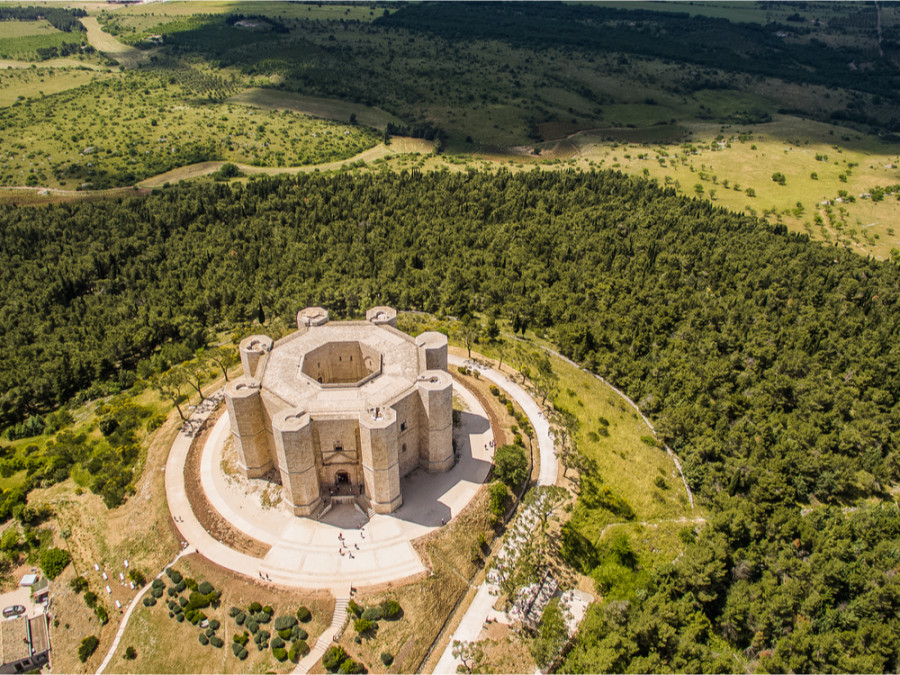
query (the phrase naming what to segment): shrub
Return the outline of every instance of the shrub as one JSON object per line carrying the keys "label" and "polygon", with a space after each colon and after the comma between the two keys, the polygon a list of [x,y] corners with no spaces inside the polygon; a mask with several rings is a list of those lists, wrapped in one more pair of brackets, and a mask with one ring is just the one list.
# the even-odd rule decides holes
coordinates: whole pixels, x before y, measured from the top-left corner
{"label": "shrub", "polygon": [[143,605],[147,607],[151,607],[155,605],[156,603],[156,598],[155,598],[151,596],[148,596],[143,599]]}
{"label": "shrub", "polygon": [[[384,600],[380,605],[380,611],[383,618],[389,620],[395,620],[401,617],[402,609],[400,605],[396,600]],[[483,540],[483,534],[481,536]]]}
{"label": "shrub", "polygon": [[244,660],[248,657],[248,651],[244,648],[243,647],[238,655],[238,658],[243,661]]}
{"label": "shrub", "polygon": [[341,665],[339,671],[340,673],[349,675],[352,674],[357,674],[366,673],[367,671],[364,665],[348,657]]}
{"label": "shrub", "polygon": [[101,626],[106,624],[109,619],[107,609],[101,605],[99,605],[94,608],[94,612],[97,617],[99,622]]}
{"label": "shrub", "polygon": [[364,610],[361,616],[361,618],[372,622],[380,620],[382,616],[380,609],[377,607],[369,607]]}
{"label": "shrub", "polygon": [[170,598],[176,596],[177,594],[174,587],[169,587],[166,592]]}
{"label": "shrub", "polygon": [[99,640],[96,636],[92,635],[82,640],[78,650],[78,654],[79,660],[83,663],[95,652],[99,644]]}
{"label": "shrub", "polygon": [[242,611],[238,608],[233,606],[228,610],[228,615],[233,618],[237,616]]}
{"label": "shrub", "polygon": [[506,445],[497,449],[494,458],[496,476],[502,482],[511,488],[518,486],[528,477],[528,460],[523,448],[515,445]]}
{"label": "shrub", "polygon": [[156,591],[157,589],[161,590],[165,588],[165,584],[160,578],[155,578],[151,583],[151,588]]}
{"label": "shrub", "polygon": [[187,607],[188,603],[187,599],[183,597],[178,597],[178,602],[181,607]]}
{"label": "shrub", "polygon": [[280,662],[282,662],[286,660],[288,656],[288,652],[282,647],[274,648],[272,649],[274,658]]}
{"label": "shrub", "polygon": [[249,611],[252,613],[256,613],[262,611],[262,606],[260,603],[256,602],[252,602],[249,607]]}
{"label": "shrub", "polygon": [[271,614],[262,611],[255,614],[253,617],[258,623],[263,624],[268,624],[271,620]]}
{"label": "shrub", "polygon": [[176,592],[180,593],[184,591],[186,589],[186,585],[183,579],[182,581],[177,582],[174,588],[175,588]]}
{"label": "shrub", "polygon": [[271,645],[273,649],[283,648],[285,644],[284,640],[279,636],[275,636],[271,641]]}
{"label": "shrub", "polygon": [[135,660],[137,656],[137,652],[133,646],[127,646],[126,650],[124,655],[126,660]]}
{"label": "shrub", "polygon": [[343,661],[349,657],[343,647],[339,645],[332,645],[324,652],[322,659],[323,667],[332,672],[338,669]]}
{"label": "shrub", "polygon": [[65,568],[69,564],[71,557],[67,551],[55,547],[46,549],[41,552],[39,559],[40,567],[49,579],[55,579]]}
{"label": "shrub", "polygon": [[360,635],[370,634],[374,632],[378,625],[373,621],[363,618],[359,618],[354,621],[354,630]]}
{"label": "shrub", "polygon": [[[296,613],[297,619],[301,622],[305,623],[311,620],[311,613],[309,609],[305,606],[301,606]],[[355,604],[351,599],[350,603],[355,606]]]}
{"label": "shrub", "polygon": [[239,656],[241,651],[245,651],[243,645],[237,642],[233,642],[231,646],[234,655],[237,657]]}
{"label": "shrub", "polygon": [[216,648],[222,648],[224,645],[224,641],[220,638],[216,636],[213,636],[208,639],[211,645]]}
{"label": "shrub", "polygon": [[198,636],[198,640],[200,644],[205,645],[209,644],[209,639],[205,634],[201,633]]}
{"label": "shrub", "polygon": [[393,655],[388,652],[381,652],[380,658],[383,664],[387,667],[391,665],[393,661]]}
{"label": "shrub", "polygon": [[258,623],[252,618],[247,618],[244,625],[250,633],[255,635],[259,631]]}
{"label": "shrub", "polygon": [[302,627],[296,626],[292,631],[292,638],[295,640],[299,639],[304,640],[308,639],[308,633]]}
{"label": "shrub", "polygon": [[362,609],[355,601],[351,599],[348,604],[348,608],[356,617],[360,617],[362,613]]}
{"label": "shrub", "polygon": [[87,589],[88,587],[88,582],[83,576],[77,576],[71,580],[69,585],[70,585],[71,590],[77,594]]}
{"label": "shrub", "polygon": [[237,613],[234,617],[235,621],[239,626],[244,624],[245,623],[246,615],[243,611]]}
{"label": "shrub", "polygon": [[266,613],[270,615],[270,616],[274,614],[274,609],[270,606],[266,606],[262,607],[261,611]]}
{"label": "shrub", "polygon": [[297,624],[297,619],[291,616],[278,616],[275,620],[273,625],[276,631],[280,631],[286,629],[290,629]]}
{"label": "shrub", "polygon": [[310,651],[308,644],[302,639],[301,639],[294,642],[291,647],[289,653],[289,657],[291,661],[296,662]]}
{"label": "shrub", "polygon": [[290,640],[293,636],[293,629],[288,628],[277,631],[279,637],[284,640]]}
{"label": "shrub", "polygon": [[203,581],[203,582],[199,584],[197,590],[200,594],[205,595],[209,595],[214,592],[214,588],[212,584],[207,581]]}
{"label": "shrub", "polygon": [[205,635],[208,637],[213,637],[211,636],[215,635],[215,631],[210,627],[208,627],[205,631]]}
{"label": "shrub", "polygon": [[489,389],[491,394],[494,396],[499,396],[499,388],[495,385],[490,385]]}
{"label": "shrub", "polygon": [[509,495],[507,487],[502,483],[498,481],[493,481],[489,487],[490,512],[499,519],[504,515]]}
{"label": "shrub", "polygon": [[163,594],[163,589],[161,588],[152,588],[150,592],[153,597],[156,598],[161,598]]}
{"label": "shrub", "polygon": [[235,634],[233,637],[233,641],[241,645],[246,645],[249,640],[249,638],[246,632],[239,634]]}
{"label": "shrub", "polygon": [[175,616],[175,620],[180,623],[184,621],[185,619],[184,614],[182,613],[176,613]]}
{"label": "shrub", "polygon": [[189,603],[192,608],[197,609],[207,608],[210,605],[210,601],[209,597],[196,591],[192,591],[189,596]]}
{"label": "shrub", "polygon": [[209,621],[209,626],[213,631],[218,630],[221,624],[220,623],[217,619],[213,619]]}

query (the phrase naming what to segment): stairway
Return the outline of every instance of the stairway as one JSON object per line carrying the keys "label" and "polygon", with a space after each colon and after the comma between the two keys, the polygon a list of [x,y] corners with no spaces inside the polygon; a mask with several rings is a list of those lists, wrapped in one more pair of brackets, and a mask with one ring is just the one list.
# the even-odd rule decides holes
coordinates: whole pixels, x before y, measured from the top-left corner
{"label": "stairway", "polygon": [[329,646],[333,645],[342,632],[347,615],[349,597],[336,597],[334,612],[330,626],[320,636],[311,650],[296,666],[292,673],[305,675],[322,656]]}

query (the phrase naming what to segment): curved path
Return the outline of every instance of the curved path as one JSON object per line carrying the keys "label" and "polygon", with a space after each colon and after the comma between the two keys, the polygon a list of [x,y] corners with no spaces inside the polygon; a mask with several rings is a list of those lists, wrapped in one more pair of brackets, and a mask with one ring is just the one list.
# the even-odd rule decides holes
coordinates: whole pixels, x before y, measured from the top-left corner
{"label": "curved path", "polygon": [[[497,385],[523,409],[535,431],[539,446],[540,462],[540,470],[537,484],[541,486],[555,485],[558,477],[558,463],[549,423],[532,397],[519,385],[501,373],[493,369],[449,353],[448,361],[451,366],[465,366],[471,369],[478,370],[481,376]],[[454,641],[469,642],[476,640],[487,618],[492,615],[494,602],[500,589],[495,585],[485,580],[478,590],[435,668],[434,673],[456,673],[458,667],[462,662],[453,656],[452,651]]]}
{"label": "curved path", "polygon": [[[228,569],[252,577],[265,576],[269,582],[291,587],[332,589],[337,597],[344,597],[350,584],[359,587],[404,579],[427,571],[410,542],[456,516],[475,494],[488,475],[491,464],[490,451],[485,449],[493,438],[486,414],[473,394],[459,386],[455,391],[468,407],[456,432],[460,460],[452,470],[441,475],[416,471],[400,481],[405,504],[391,515],[374,515],[361,531],[357,527],[367,519],[350,505],[338,505],[320,521],[295,517],[283,507],[264,508],[248,481],[226,477],[221,469],[222,449],[229,432],[227,415],[223,415],[211,430],[201,457],[201,484],[210,503],[237,529],[272,547],[262,559],[232,549],[210,535],[191,511],[185,488],[184,467],[193,437],[182,432],[173,444],[166,466],[166,492],[170,510],[182,537],[208,559]],[[354,557],[339,554],[341,533],[345,548],[350,548]],[[212,411],[197,412],[198,422]]]}
{"label": "curved path", "polygon": [[[103,661],[96,672],[97,675],[101,675],[108,666],[113,657],[122,637],[124,633],[128,622],[135,608],[141,605],[139,603],[143,597],[151,588],[151,583],[148,582],[132,600],[119,625],[117,632],[111,645]],[[187,546],[169,563],[163,569],[155,578],[158,579],[162,577],[166,569],[173,566],[181,557],[195,553],[194,547]]]}

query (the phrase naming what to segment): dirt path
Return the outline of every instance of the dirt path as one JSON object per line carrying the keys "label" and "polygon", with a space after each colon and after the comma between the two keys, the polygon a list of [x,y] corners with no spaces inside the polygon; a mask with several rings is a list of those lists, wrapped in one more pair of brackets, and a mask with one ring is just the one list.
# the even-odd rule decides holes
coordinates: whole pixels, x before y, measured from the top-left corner
{"label": "dirt path", "polygon": [[109,33],[104,32],[95,17],[85,17],[80,19],[87,31],[88,40],[93,47],[107,56],[115,60],[125,68],[135,68],[150,62],[151,51],[140,50],[122,43]]}

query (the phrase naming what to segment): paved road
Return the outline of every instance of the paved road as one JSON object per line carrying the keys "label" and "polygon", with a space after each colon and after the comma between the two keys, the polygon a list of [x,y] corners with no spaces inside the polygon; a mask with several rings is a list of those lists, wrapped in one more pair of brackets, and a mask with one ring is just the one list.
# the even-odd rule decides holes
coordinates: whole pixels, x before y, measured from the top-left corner
{"label": "paved road", "polygon": [[[535,431],[540,453],[540,471],[537,483],[542,486],[555,484],[557,480],[558,466],[554,443],[550,431],[549,423],[534,400],[522,387],[494,369],[485,367],[463,358],[450,354],[447,360],[452,367],[463,366],[476,369],[480,372],[481,376],[497,385],[523,409]],[[493,612],[493,604],[499,591],[497,586],[486,581],[479,588],[476,595],[450,640],[434,671],[435,674],[456,673],[461,662],[452,655],[453,641],[469,642],[476,639],[486,620]]]}

